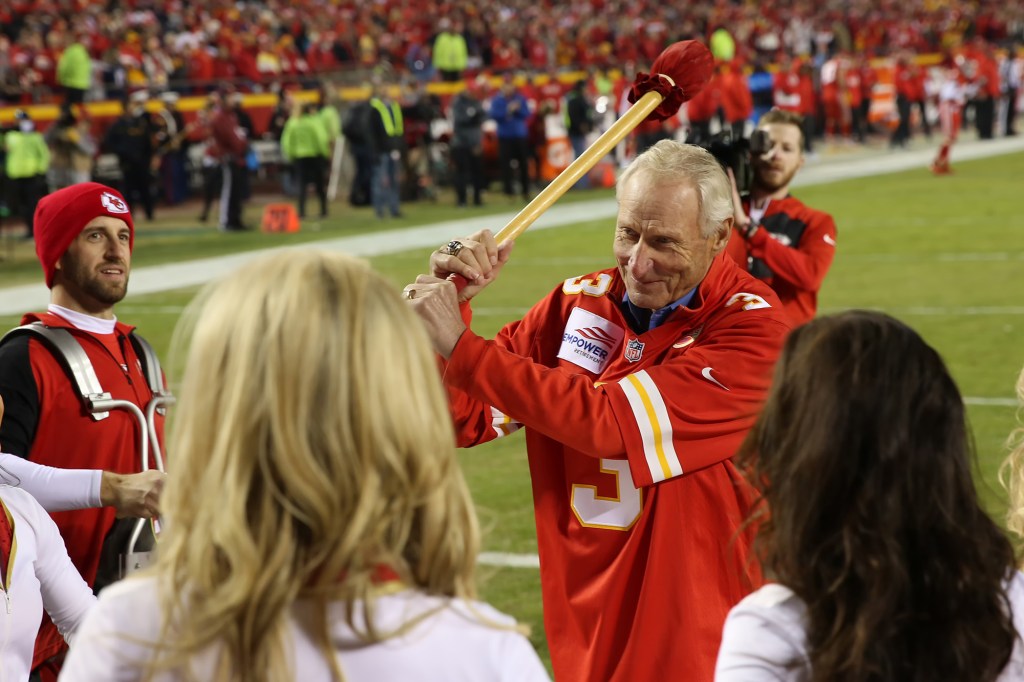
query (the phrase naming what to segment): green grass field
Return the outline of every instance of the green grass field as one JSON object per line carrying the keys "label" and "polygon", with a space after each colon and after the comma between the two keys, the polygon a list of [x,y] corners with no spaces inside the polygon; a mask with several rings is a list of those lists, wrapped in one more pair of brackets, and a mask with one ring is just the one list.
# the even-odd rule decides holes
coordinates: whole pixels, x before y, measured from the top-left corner
{"label": "green grass field", "polygon": [[[957,164],[955,176],[933,177],[926,169],[795,190],[796,195],[811,205],[833,213],[839,229],[837,258],[823,289],[820,304],[824,312],[857,307],[885,310],[913,326],[944,355],[967,401],[978,452],[978,486],[991,512],[999,518],[1005,504],[996,482],[996,470],[1004,455],[1004,442],[1015,421],[1013,385],[1024,361],[1024,219],[1021,214],[1024,153]],[[567,277],[610,265],[611,220],[603,219],[546,231],[525,233],[501,279],[475,301],[475,331],[489,336]],[[485,548],[490,551],[533,554],[536,550],[527,467],[521,435],[462,453],[462,461],[486,531]],[[136,265],[213,255],[235,249],[264,247],[281,242],[281,237],[258,234],[224,235],[195,225],[184,214],[139,229]],[[533,627],[533,641],[546,659],[537,571],[533,569],[482,567],[483,597]],[[170,335],[178,314],[194,292],[177,292],[127,299],[118,314],[135,325],[167,357]],[[380,226],[368,212],[336,207],[340,216],[324,222],[319,231],[305,231],[288,242],[371,230]],[[400,287],[424,268],[428,253],[420,250],[375,259],[373,264]],[[18,245],[14,259],[0,265],[0,286],[36,280],[38,269],[25,245]],[[389,228],[480,214],[455,211],[449,204],[406,206],[407,219],[382,225]],[[512,207],[500,200],[483,211],[508,211]],[[605,191],[567,197],[571,201],[608,195]],[[0,326],[11,327],[18,319],[0,316]]]}

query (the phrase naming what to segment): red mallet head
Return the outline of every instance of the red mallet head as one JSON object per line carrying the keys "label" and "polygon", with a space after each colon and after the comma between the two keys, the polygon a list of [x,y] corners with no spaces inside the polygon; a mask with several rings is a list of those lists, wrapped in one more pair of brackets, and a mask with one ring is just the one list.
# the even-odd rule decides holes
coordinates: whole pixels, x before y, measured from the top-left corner
{"label": "red mallet head", "polygon": [[638,73],[634,81],[629,97],[629,102],[634,103],[649,91],[657,91],[663,95],[664,100],[646,119],[657,121],[667,119],[677,113],[681,105],[697,94],[709,81],[714,71],[714,59],[708,48],[698,41],[688,40],[674,43],[661,53],[652,65],[650,74]]}

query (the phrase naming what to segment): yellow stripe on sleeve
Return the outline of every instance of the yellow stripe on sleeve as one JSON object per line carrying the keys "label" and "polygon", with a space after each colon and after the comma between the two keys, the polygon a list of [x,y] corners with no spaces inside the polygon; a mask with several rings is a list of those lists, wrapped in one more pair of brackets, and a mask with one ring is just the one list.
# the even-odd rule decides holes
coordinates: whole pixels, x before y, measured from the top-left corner
{"label": "yellow stripe on sleeve", "polygon": [[623,378],[619,383],[627,398],[640,434],[646,459],[653,481],[657,482],[683,474],[682,468],[674,448],[673,433],[667,407],[656,385],[646,371],[641,371]]}
{"label": "yellow stripe on sleeve", "polygon": [[491,422],[492,426],[496,433],[498,438],[509,435],[523,426],[518,422],[513,420],[493,406],[490,409],[492,418]]}

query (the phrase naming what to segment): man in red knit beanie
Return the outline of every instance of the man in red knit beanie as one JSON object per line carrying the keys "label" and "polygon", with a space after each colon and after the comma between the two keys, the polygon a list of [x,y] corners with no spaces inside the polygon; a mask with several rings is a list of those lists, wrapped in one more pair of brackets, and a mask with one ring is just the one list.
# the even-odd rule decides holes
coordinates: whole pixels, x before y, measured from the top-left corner
{"label": "man in red knit beanie", "polygon": [[[120,576],[120,561],[136,518],[156,516],[164,475],[156,470],[141,473],[140,428],[133,414],[117,409],[102,413],[90,409],[67,367],[77,366],[36,332],[27,333],[23,327],[0,342],[0,395],[6,407],[0,433],[3,451],[60,470],[61,475],[83,474],[67,492],[66,501],[50,509],[76,567],[96,591]],[[153,397],[153,380],[147,377],[145,361],[159,371],[154,354],[147,354],[148,346],[114,316],[114,306],[126,295],[134,238],[134,225],[130,209],[120,192],[98,183],[80,183],[52,193],[40,200],[35,213],[36,249],[51,296],[47,312],[25,314],[21,324],[37,323],[64,338],[76,352],[78,367],[90,365],[101,392],[116,400],[130,401],[144,411]],[[32,666],[43,680],[54,679],[66,647],[55,627],[46,617],[38,637]],[[157,441],[163,441],[163,416],[155,418]]]}
{"label": "man in red knit beanie", "polygon": [[54,276],[59,266],[59,262],[86,226],[94,222],[113,225],[127,236],[127,252],[125,256],[124,279],[120,297],[110,302],[110,306],[122,299],[126,291],[128,272],[128,263],[134,244],[134,225],[128,205],[117,190],[95,182],[75,184],[45,197],[38,204],[34,220],[37,224],[36,251],[44,272],[47,287],[53,289]]}

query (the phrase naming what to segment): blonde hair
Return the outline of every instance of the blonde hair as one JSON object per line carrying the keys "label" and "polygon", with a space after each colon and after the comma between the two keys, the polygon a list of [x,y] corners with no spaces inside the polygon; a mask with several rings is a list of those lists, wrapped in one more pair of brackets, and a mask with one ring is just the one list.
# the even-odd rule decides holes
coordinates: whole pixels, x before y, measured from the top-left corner
{"label": "blonde hair", "polygon": [[164,633],[151,671],[186,668],[190,657],[216,642],[220,652],[218,679],[257,681],[292,678],[285,641],[290,608],[296,600],[307,600],[317,614],[309,628],[337,678],[342,679],[327,632],[327,602],[343,600],[349,625],[369,643],[398,633],[381,631],[374,625],[373,606],[381,566],[394,570],[403,582],[434,595],[475,598],[475,564],[480,534],[468,490],[456,460],[450,415],[425,330],[391,285],[360,260],[337,254],[297,249],[260,258],[200,293],[175,333],[176,343],[193,328],[169,451],[173,456],[164,504],[166,528],[155,567],[165,616]]}
{"label": "blonde hair", "polygon": [[724,235],[729,228],[724,221],[734,216],[731,184],[720,163],[707,151],[701,147],[663,139],[638,156],[621,175],[616,184],[616,196],[634,175],[644,174],[646,178],[655,182],[692,183],[700,198],[699,223],[703,237],[710,237],[720,234]]}
{"label": "blonde hair", "polygon": [[[1009,504],[1007,516],[1007,528],[1017,536],[1019,540],[1024,540],[1024,426],[1019,426],[1010,433],[1007,443],[1010,453],[1000,469],[999,475],[1000,481],[1009,493]],[[1016,391],[1019,404],[1024,410],[1024,370],[1022,370],[1016,385]]]}

